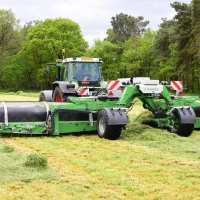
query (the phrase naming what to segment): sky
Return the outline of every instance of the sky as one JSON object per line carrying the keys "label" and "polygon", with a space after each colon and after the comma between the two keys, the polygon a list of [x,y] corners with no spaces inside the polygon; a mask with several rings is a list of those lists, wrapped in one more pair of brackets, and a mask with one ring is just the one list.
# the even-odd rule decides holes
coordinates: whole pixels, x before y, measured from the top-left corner
{"label": "sky", "polygon": [[150,28],[153,30],[157,30],[160,23],[162,23],[162,18],[173,19],[176,13],[170,4],[176,1],[189,4],[192,0],[30,0],[0,0],[0,9],[7,10],[11,9],[14,14],[16,19],[20,19],[21,25],[23,25],[27,22],[37,20],[41,20],[43,21],[48,18],[54,19],[59,17],[63,18],[67,18],[79,24],[81,30],[84,38],[89,44],[91,46],[93,45],[95,39],[99,39],[103,40],[106,36],[106,30],[112,28],[110,21],[112,17],[116,17],[116,15],[121,13],[130,15],[136,18],[139,16],[144,16],[144,21],[148,21],[151,23],[145,28]]}

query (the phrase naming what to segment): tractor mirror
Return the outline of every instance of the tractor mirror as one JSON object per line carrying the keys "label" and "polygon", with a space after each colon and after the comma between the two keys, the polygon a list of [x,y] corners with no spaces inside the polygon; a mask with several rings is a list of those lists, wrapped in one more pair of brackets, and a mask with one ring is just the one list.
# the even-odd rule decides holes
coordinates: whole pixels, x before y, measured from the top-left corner
{"label": "tractor mirror", "polygon": [[48,64],[46,67],[46,73],[50,73],[50,68]]}

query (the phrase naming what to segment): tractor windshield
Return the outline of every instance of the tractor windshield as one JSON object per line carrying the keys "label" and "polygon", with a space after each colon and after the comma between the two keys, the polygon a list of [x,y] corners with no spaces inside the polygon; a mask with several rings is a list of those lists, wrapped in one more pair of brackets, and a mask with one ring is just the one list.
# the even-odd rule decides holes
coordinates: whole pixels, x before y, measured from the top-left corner
{"label": "tractor windshield", "polygon": [[95,83],[98,82],[104,78],[102,76],[100,62],[68,62],[70,63],[65,63],[62,74],[62,80],[66,80],[71,81],[75,78],[76,79],[80,82],[86,81],[91,83],[91,84],[95,82]]}
{"label": "tractor windshield", "polygon": [[100,78],[100,63],[83,62],[82,62],[73,63],[76,65],[74,67],[75,77],[78,81],[98,81]]}

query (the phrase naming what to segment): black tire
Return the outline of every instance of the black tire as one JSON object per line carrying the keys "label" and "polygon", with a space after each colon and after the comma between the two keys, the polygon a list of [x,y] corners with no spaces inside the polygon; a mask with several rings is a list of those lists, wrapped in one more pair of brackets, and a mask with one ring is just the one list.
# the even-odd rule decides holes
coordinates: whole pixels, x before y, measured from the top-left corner
{"label": "black tire", "polygon": [[186,137],[190,136],[193,131],[194,127],[194,124],[181,124],[180,121],[178,113],[178,111],[174,111],[174,117],[172,126],[171,131],[171,132],[176,133],[176,134],[181,136]]}
{"label": "black tire", "polygon": [[121,133],[122,127],[121,125],[108,125],[108,118],[107,114],[105,110],[101,110],[98,115],[97,120],[97,128],[98,136],[101,138],[103,138],[111,140],[116,140],[120,137]]}
{"label": "black tire", "polygon": [[53,94],[53,102],[66,102],[67,100],[67,95],[63,94],[60,88],[58,87],[56,87]]}
{"label": "black tire", "polygon": [[40,94],[39,99],[40,103],[42,101],[46,101],[45,98],[44,94],[42,94],[44,93]]}

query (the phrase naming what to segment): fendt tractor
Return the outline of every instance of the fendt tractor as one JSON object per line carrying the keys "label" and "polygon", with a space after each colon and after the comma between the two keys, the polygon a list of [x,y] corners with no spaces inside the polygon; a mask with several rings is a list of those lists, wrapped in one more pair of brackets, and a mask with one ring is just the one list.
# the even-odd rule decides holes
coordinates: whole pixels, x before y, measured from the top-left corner
{"label": "fendt tractor", "polygon": [[136,97],[143,103],[143,107],[153,113],[155,117],[152,121],[160,128],[165,128],[181,136],[187,137],[192,133],[194,128],[200,128],[200,103],[197,96],[175,96],[170,94],[167,86],[159,82],[159,80],[151,80],[147,77],[136,77],[122,83],[121,89],[122,93],[120,96],[110,96],[104,91],[108,88],[101,88],[103,92],[100,91],[91,95],[85,97],[69,96],[68,95],[67,102],[49,102],[45,101],[39,102],[0,102],[0,133],[15,134],[26,134],[59,135],[69,133],[92,131],[97,131],[99,137],[114,140],[119,138],[122,130],[128,123],[128,113],[129,108],[134,109],[133,101]]}
{"label": "fendt tractor", "polygon": [[99,89],[106,87],[106,83],[103,78],[101,64],[103,59],[97,58],[82,58],[72,57],[74,58],[58,59],[57,58],[56,63],[48,63],[47,68],[47,72],[50,72],[50,66],[57,66],[58,75],[57,80],[51,85],[53,86],[52,90],[46,90],[42,91],[38,101],[59,102],[66,102],[69,95],[70,96],[90,96],[94,95],[98,93]]}

